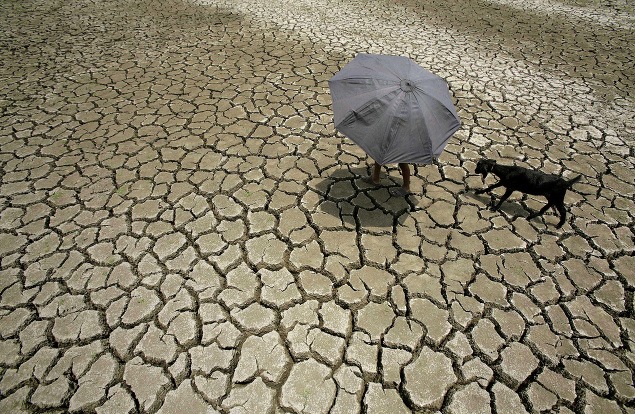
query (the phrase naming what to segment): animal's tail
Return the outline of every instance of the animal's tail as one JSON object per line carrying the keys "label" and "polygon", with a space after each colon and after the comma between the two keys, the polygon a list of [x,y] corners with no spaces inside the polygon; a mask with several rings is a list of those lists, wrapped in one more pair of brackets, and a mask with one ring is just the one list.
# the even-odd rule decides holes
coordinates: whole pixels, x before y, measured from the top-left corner
{"label": "animal's tail", "polygon": [[579,181],[582,177],[583,176],[579,175],[567,181],[567,188],[571,188],[572,185]]}

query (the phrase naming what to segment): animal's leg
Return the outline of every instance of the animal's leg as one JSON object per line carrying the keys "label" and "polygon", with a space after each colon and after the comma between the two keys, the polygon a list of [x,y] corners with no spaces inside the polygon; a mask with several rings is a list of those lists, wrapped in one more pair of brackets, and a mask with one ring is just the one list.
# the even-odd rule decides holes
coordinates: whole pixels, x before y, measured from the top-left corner
{"label": "animal's leg", "polygon": [[497,205],[496,205],[490,210],[495,211],[496,211],[507,198],[512,194],[514,190],[510,189],[506,189],[505,193],[503,195],[499,201]]}
{"label": "animal's leg", "polygon": [[478,190],[475,191],[475,194],[483,194],[483,193],[491,191],[491,190],[501,186],[504,185],[500,182],[498,182],[486,188]]}
{"label": "animal's leg", "polygon": [[534,219],[533,218],[543,214],[551,207],[554,205],[550,200],[540,211],[532,213],[527,217],[527,221],[528,220]]}
{"label": "animal's leg", "polygon": [[560,220],[556,227],[556,228],[560,228],[565,222],[566,216],[566,210],[563,203],[557,203],[556,206],[560,214]]}

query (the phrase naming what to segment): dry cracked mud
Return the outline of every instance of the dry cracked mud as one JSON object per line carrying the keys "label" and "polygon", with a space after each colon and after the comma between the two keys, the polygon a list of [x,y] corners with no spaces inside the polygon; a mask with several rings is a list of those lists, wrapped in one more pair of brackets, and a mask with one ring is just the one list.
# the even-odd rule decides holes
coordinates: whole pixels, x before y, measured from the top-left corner
{"label": "dry cracked mud", "polygon": [[[635,13],[629,0],[465,0],[316,0],[0,1],[0,413],[500,413],[635,413],[634,219]],[[395,199],[388,190],[402,181],[393,165],[384,170],[380,188],[365,183],[372,163],[353,143],[334,130],[327,80],[359,52],[407,55],[447,80],[463,124],[435,165],[415,167],[412,196]],[[559,230],[552,212],[527,222],[526,217],[545,203],[542,198],[515,193],[497,213],[489,211],[490,196],[474,195],[484,185],[473,169],[482,156],[581,179],[567,195],[568,222]]]}

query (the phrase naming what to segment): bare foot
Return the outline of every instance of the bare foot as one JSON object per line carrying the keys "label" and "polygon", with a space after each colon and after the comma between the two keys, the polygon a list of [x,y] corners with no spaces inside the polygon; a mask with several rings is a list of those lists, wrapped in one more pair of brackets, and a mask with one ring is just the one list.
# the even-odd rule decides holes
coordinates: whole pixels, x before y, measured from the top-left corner
{"label": "bare foot", "polygon": [[389,189],[389,191],[392,196],[399,197],[404,197],[412,193],[408,190],[402,187],[394,187]]}
{"label": "bare foot", "polygon": [[362,180],[363,182],[374,186],[379,186],[380,184],[380,182],[379,181],[375,182],[371,177],[365,176],[367,177],[363,177]]}

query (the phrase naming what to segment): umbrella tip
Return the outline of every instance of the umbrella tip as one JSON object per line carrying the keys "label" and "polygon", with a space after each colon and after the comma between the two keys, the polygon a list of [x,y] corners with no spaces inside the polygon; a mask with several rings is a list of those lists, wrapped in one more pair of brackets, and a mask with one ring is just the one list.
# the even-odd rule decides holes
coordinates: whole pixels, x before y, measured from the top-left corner
{"label": "umbrella tip", "polygon": [[414,84],[411,80],[407,79],[404,79],[400,81],[400,87],[402,91],[407,92],[411,92],[414,88]]}

